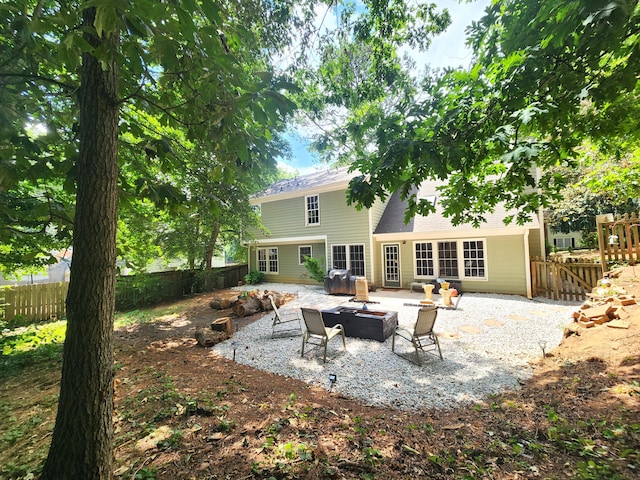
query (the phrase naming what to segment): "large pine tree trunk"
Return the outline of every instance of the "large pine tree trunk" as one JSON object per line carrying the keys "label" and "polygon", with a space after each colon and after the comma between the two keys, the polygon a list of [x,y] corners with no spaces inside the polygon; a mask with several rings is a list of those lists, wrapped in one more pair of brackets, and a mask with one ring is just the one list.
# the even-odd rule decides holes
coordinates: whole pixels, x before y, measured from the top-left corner
{"label": "large pine tree trunk", "polygon": [[[112,450],[113,428],[113,323],[115,307],[115,288],[117,205],[118,93],[119,71],[115,63],[107,63],[106,71],[102,69],[99,60],[84,53],[80,75],[81,85],[79,92],[80,119],[78,177],[72,266],[67,302],[67,330],[64,348],[61,386],[57,417],[49,453],[41,478],[46,480],[79,479],[112,479],[113,455]],[[100,38],[85,33],[85,39],[93,45],[108,44],[107,51],[117,48],[117,35]],[[95,8],[84,11],[83,21],[86,26],[93,26]]]}

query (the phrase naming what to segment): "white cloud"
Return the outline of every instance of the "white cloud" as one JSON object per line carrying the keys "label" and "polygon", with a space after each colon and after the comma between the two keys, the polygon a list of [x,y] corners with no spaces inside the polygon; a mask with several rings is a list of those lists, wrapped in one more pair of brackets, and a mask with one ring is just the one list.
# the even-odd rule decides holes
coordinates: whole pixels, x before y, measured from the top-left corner
{"label": "white cloud", "polygon": [[460,3],[455,0],[436,0],[436,4],[441,8],[445,8],[449,10],[451,17],[451,24],[444,33],[434,38],[430,47],[426,52],[411,51],[407,49],[402,49],[401,53],[407,53],[415,60],[420,71],[428,64],[433,68],[458,67],[468,67],[472,59],[472,54],[465,44],[466,38],[465,29],[474,21],[480,20],[486,7],[490,4],[490,0],[479,0],[468,3]]}

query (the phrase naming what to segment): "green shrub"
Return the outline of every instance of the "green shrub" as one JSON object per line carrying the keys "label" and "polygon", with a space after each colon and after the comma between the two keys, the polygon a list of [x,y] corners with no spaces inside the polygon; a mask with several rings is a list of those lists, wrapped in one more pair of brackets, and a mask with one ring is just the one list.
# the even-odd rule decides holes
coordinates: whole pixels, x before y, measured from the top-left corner
{"label": "green shrub", "polygon": [[265,274],[262,272],[257,271],[253,270],[244,276],[244,278],[245,282],[251,285],[257,284],[263,281]]}
{"label": "green shrub", "polygon": [[597,232],[582,232],[582,239],[581,243],[585,248],[594,250],[599,248],[598,240],[598,236]]}
{"label": "green shrub", "polygon": [[324,282],[325,274],[324,269],[320,265],[320,261],[317,259],[306,255],[304,265],[310,275],[310,277],[319,282],[322,283]]}

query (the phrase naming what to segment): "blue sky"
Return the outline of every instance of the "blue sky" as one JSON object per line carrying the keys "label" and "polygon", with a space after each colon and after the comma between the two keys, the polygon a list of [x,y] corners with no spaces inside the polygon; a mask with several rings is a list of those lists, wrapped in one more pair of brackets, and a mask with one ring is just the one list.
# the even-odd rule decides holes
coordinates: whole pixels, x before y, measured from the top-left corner
{"label": "blue sky", "polygon": [[[434,0],[438,6],[449,10],[452,20],[451,25],[443,34],[433,39],[432,44],[427,52],[423,52],[413,55],[419,67],[428,64],[433,68],[467,66],[471,60],[471,54],[465,45],[465,28],[474,20],[478,20],[491,0],[477,0],[470,3],[460,3],[456,0]],[[291,145],[293,152],[293,159],[285,161],[279,161],[279,167],[292,171],[297,171],[302,175],[319,169],[314,163],[314,158],[307,148],[308,144],[303,132],[298,131],[286,136]],[[335,23],[335,17],[331,20]],[[329,20],[325,18],[325,23]]]}

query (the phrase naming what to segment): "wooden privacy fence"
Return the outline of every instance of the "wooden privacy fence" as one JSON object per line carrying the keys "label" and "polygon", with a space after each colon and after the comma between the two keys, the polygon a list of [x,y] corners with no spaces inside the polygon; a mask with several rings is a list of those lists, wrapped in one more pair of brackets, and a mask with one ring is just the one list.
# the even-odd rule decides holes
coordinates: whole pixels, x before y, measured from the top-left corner
{"label": "wooden privacy fence", "polygon": [[627,262],[633,265],[640,256],[640,237],[639,233],[640,219],[636,213],[616,217],[612,214],[601,215],[597,216],[596,221],[602,268],[606,271],[609,263],[613,262],[620,263]]}
{"label": "wooden privacy fence", "polygon": [[534,258],[531,263],[533,297],[540,296],[555,300],[572,301],[582,301],[587,299],[586,294],[591,292],[602,276],[602,268],[600,264],[581,261],[574,261],[570,259],[564,262],[553,261],[548,259]]}
{"label": "wooden privacy fence", "polygon": [[65,318],[66,314],[65,307],[65,303],[68,287],[68,282],[61,282],[57,283],[37,284],[15,286],[10,286],[2,287],[0,294],[0,303],[4,303],[4,319],[8,322],[13,321],[16,317],[20,317],[20,323],[24,324],[56,318]]}
{"label": "wooden privacy fence", "polygon": [[[174,271],[118,277],[116,285],[116,309],[128,309],[151,305],[164,301],[172,300],[196,293],[237,286],[239,281],[243,280],[248,271],[247,264],[242,264],[201,271]],[[69,283],[64,282],[0,287],[0,319],[4,310],[4,320],[22,325],[57,318],[66,318],[66,297]]]}
{"label": "wooden privacy fence", "polygon": [[116,308],[121,310],[141,307],[179,298],[186,295],[237,286],[239,281],[243,280],[248,271],[246,264],[216,268],[209,270],[184,271],[180,270],[119,277],[116,286]]}

